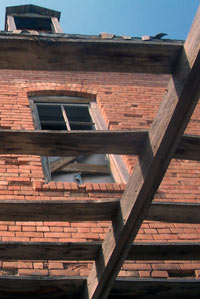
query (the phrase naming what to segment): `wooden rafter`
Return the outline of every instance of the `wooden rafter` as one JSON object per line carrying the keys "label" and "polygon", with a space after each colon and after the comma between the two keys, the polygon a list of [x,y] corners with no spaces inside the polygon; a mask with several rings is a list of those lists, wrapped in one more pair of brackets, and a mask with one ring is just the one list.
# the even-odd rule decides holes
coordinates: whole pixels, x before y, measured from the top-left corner
{"label": "wooden rafter", "polygon": [[[120,204],[120,199],[100,199],[98,200],[45,200],[0,200],[0,221],[68,221],[72,222],[85,221],[103,221],[112,220],[118,209]],[[190,203],[159,202],[151,203],[151,205],[147,213],[144,218],[146,220],[167,222],[180,223],[196,223],[200,224],[200,204]]]}
{"label": "wooden rafter", "polygon": [[121,299],[140,298],[142,293],[143,298],[153,299],[168,298],[198,298],[200,294],[199,287],[200,289],[200,280],[191,277],[190,279],[186,278],[177,278],[165,279],[153,278],[149,279],[135,278],[120,278],[116,279],[112,288],[110,296],[108,296],[108,299]]}
{"label": "wooden rafter", "polygon": [[[140,131],[136,130],[122,131],[72,131],[68,132],[36,130],[38,131],[0,130],[0,138],[1,142],[0,147],[0,154],[24,154],[48,156],[65,156],[70,158],[69,162],[74,159],[75,155],[96,153],[103,154],[116,154],[139,155],[149,131]],[[200,136],[183,135],[173,157],[179,159],[200,160]],[[52,162],[52,168],[54,172],[54,162],[57,170],[57,161]],[[68,159],[66,159],[67,163],[68,163]]]}
{"label": "wooden rafter", "polygon": [[176,223],[196,223],[200,224],[200,204],[192,203],[187,203],[167,202],[156,202],[152,203],[145,217],[145,220],[158,221]]}
{"label": "wooden rafter", "polygon": [[[33,299],[36,297],[52,299],[65,297],[74,299],[79,297],[79,294],[86,280],[86,277],[67,276],[63,277],[53,276],[49,277],[33,276],[35,277],[27,276],[12,276],[10,275],[6,276],[0,276],[0,292],[4,299],[14,299],[19,298],[24,299],[28,298]],[[141,296],[141,292],[147,299],[172,298],[176,297],[181,298],[199,298],[200,292],[200,280],[192,278],[188,279],[184,278],[163,279],[153,278],[149,279],[131,278],[117,278],[114,284],[108,299],[128,299]],[[19,292],[23,290],[23,293]],[[151,295],[149,292],[151,289]]]}
{"label": "wooden rafter", "polygon": [[179,144],[177,148],[175,153],[174,158],[180,159],[193,160],[200,161],[200,137],[198,136],[184,135],[181,139]]}
{"label": "wooden rafter", "polygon": [[21,221],[74,221],[72,222],[81,221],[102,221],[111,220],[116,212],[119,205],[119,200],[113,199],[106,200],[103,199],[99,200],[60,200],[62,201],[56,200],[27,200],[0,200],[0,220]]}
{"label": "wooden rafter", "polygon": [[0,147],[0,154],[10,153],[17,154],[23,154],[47,156],[59,156],[63,157],[68,156],[77,156],[83,154],[89,154],[93,153],[98,154],[106,153],[121,154],[138,154],[148,133],[145,131],[141,131],[137,130],[133,131],[69,131],[44,131],[46,130],[38,131],[22,131],[0,130],[0,138],[1,142]]}
{"label": "wooden rafter", "polygon": [[[30,242],[0,242],[0,261],[17,260],[45,260],[68,261],[75,260],[88,261],[92,261],[96,259],[101,248],[101,242]],[[132,245],[126,259],[127,260],[142,260],[149,261],[156,260],[200,260],[200,243],[168,243],[147,243],[137,242]]]}
{"label": "wooden rafter", "polygon": [[65,172],[72,173],[77,172],[93,174],[109,174],[110,172],[107,166],[107,165],[96,164],[92,164],[76,163],[71,163],[69,164],[64,166],[59,169],[60,173],[61,172],[67,173]]}
{"label": "wooden rafter", "polygon": [[199,98],[200,78],[199,74],[200,64],[200,7],[191,30],[170,80],[166,94],[160,107],[157,115],[150,129],[148,137],[146,138],[145,151],[141,153],[140,158],[130,179],[125,192],[120,202],[120,208],[110,228],[102,245],[102,250],[91,271],[87,280],[87,285],[83,294],[84,298],[99,298],[103,299],[107,297],[118,272],[124,261],[134,239],[147,212],[156,191],[167,169],[194,109]]}
{"label": "wooden rafter", "polygon": [[50,162],[50,169],[51,173],[56,171],[62,167],[76,159],[76,157],[64,157],[60,158],[54,161]]}

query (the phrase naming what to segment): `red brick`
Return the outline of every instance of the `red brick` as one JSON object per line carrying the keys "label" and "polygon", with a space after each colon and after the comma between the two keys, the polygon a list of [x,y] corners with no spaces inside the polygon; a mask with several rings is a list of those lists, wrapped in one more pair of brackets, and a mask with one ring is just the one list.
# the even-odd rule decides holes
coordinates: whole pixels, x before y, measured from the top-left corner
{"label": "red brick", "polygon": [[124,263],[123,268],[123,269],[128,270],[151,270],[151,266],[150,264],[146,264],[142,263],[138,264],[134,263],[136,264],[132,263]]}
{"label": "red brick", "polygon": [[49,270],[50,277],[51,276],[80,276],[80,275],[79,271],[69,270],[65,269],[61,270],[62,269],[58,270]]}
{"label": "red brick", "polygon": [[43,269],[43,263],[39,262],[34,262],[33,265],[34,269]]}
{"label": "red brick", "polygon": [[34,189],[34,190],[39,191],[41,190],[42,186],[41,182],[37,182],[35,181],[33,185]]}
{"label": "red brick", "polygon": [[35,276],[34,275],[38,276],[42,275],[47,276],[49,273],[49,271],[45,269],[20,269],[18,270],[19,274],[20,275],[27,276],[31,275]]}
{"label": "red brick", "polygon": [[49,262],[48,264],[48,268],[51,269],[63,269],[63,263],[59,262]]}
{"label": "red brick", "polygon": [[11,231],[21,231],[22,229],[22,227],[18,225],[13,225],[15,226],[8,226],[8,230]]}
{"label": "red brick", "polygon": [[151,277],[158,278],[168,278],[168,272],[166,271],[152,271],[151,273]]}
{"label": "red brick", "polygon": [[34,231],[32,232],[36,231],[36,227],[34,226],[22,226],[22,231],[26,232],[24,231],[31,231],[29,232]]}
{"label": "red brick", "polygon": [[26,262],[18,261],[17,266],[18,268],[23,269],[32,269],[33,267],[33,263],[31,262]]}
{"label": "red brick", "polygon": [[77,183],[72,182],[70,183],[71,187],[71,190],[74,191],[78,191],[78,187]]}
{"label": "red brick", "polygon": [[17,268],[17,262],[3,262],[3,268]]}

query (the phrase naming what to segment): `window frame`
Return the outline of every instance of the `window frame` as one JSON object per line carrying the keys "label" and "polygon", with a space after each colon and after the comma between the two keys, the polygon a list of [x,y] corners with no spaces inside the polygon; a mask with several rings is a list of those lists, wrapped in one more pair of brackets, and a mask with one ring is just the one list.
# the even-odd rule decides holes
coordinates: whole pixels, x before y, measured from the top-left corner
{"label": "window frame", "polygon": [[59,33],[63,33],[63,32],[57,17],[46,16],[35,14],[14,14],[10,15],[7,15],[6,27],[6,31],[18,31],[16,30],[22,31],[26,31],[40,34],[42,31],[37,29],[33,27],[32,29],[20,29],[17,27],[15,18],[35,19],[45,20],[49,21],[49,26],[50,24],[51,30],[49,31],[44,31],[45,32],[48,34]]}
{"label": "window frame", "polygon": [[[85,98],[73,96],[43,96],[29,96],[30,108],[32,113],[33,121],[35,129],[41,130],[40,120],[38,114],[36,105],[40,103],[64,105],[66,104],[79,105],[87,105],[91,118],[96,130],[108,130],[108,129],[103,118],[95,100],[96,99]],[[110,166],[110,170],[114,180],[114,182],[119,183],[127,183],[129,176],[127,169],[121,157],[122,156],[111,154],[106,154]],[[46,181],[51,181],[51,167],[49,163],[48,157],[41,157],[42,164],[45,177]]]}

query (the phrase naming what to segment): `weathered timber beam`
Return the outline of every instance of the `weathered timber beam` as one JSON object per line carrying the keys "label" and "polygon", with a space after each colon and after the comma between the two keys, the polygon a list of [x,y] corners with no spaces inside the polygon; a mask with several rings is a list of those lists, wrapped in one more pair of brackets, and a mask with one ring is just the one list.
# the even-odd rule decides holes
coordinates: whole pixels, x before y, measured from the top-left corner
{"label": "weathered timber beam", "polygon": [[200,80],[200,7],[197,15],[178,61],[170,79],[167,90],[157,115],[149,131],[148,137],[135,168],[120,202],[121,207],[113,220],[113,224],[109,230],[102,245],[102,250],[91,271],[88,277],[87,284],[83,292],[82,297],[96,299],[103,299],[107,298],[113,283],[127,255],[133,241],[144,219],[156,191],[159,186],[178,145],[199,98]]}
{"label": "weathered timber beam", "polygon": [[117,278],[113,285],[108,299],[120,299],[139,298],[158,299],[162,298],[166,299],[171,298],[198,298],[200,295],[200,280],[193,278],[188,279],[180,278],[161,279],[155,278],[148,279],[134,278]]}
{"label": "weathered timber beam", "polygon": [[[11,260],[15,261],[18,260],[52,260],[63,261],[78,260],[91,261],[96,259],[98,254],[101,249],[101,242],[67,242],[57,242],[59,243],[51,242],[0,242],[0,260],[4,261]],[[132,245],[127,257],[126,260],[200,260],[200,243],[139,243],[137,242]]]}
{"label": "weathered timber beam", "polygon": [[200,138],[199,136],[185,135],[181,138],[181,139],[179,144],[176,150],[174,157],[175,158],[179,159],[194,160],[200,161]]}
{"label": "weathered timber beam", "polygon": [[150,207],[145,218],[145,220],[158,221],[164,222],[181,223],[196,223],[200,224],[200,204],[190,203],[185,203],[165,202],[153,202]]}
{"label": "weathered timber beam", "polygon": [[90,37],[71,35],[64,35],[61,37],[57,35],[36,36],[24,35],[0,34],[1,49],[0,54],[0,68],[5,69],[39,70],[58,71],[83,71],[106,72],[113,72],[152,73],[158,74],[163,73],[168,74],[172,72],[177,58],[183,46],[183,42],[173,41],[151,41],[147,42],[136,39],[127,41],[120,38],[111,40],[104,40],[98,37]]}
{"label": "weathered timber beam", "polygon": [[[0,130],[0,138],[1,142],[0,147],[0,154],[24,154],[50,156],[65,156],[96,153],[105,154],[105,153],[120,154],[128,154],[139,155],[149,131],[128,130],[130,131],[74,131],[68,132],[36,130],[38,131]],[[173,158],[193,160],[200,160],[200,137],[188,135],[184,135],[181,139]],[[57,161],[56,161],[52,163],[52,171],[55,171],[57,168]],[[76,158],[71,157],[70,161]],[[61,163],[58,167],[63,167]],[[54,168],[54,164],[55,162],[55,170]]]}
{"label": "weathered timber beam", "polygon": [[106,200],[102,199],[102,200],[61,200],[33,200],[29,201],[23,200],[0,200],[0,221],[70,221],[74,222],[81,221],[102,221],[111,220],[115,214],[119,205],[119,200],[115,199],[110,199]]}
{"label": "weathered timber beam", "polygon": [[22,131],[0,130],[0,154],[23,154],[49,156],[75,156],[83,154],[89,154],[93,153],[98,154],[108,153],[117,154],[138,154],[141,150],[141,148],[148,133],[145,131],[137,131],[139,130],[131,131],[73,131],[69,132],[63,131]]}
{"label": "weathered timber beam", "polygon": [[14,299],[18,298],[23,299],[34,299],[37,297],[41,299],[46,299],[44,298],[53,299],[59,299],[63,298],[73,299],[77,299],[86,279],[85,277],[67,276],[63,277],[60,276],[48,277],[36,275],[32,276],[14,276],[10,275],[8,276],[0,276],[0,290],[1,298],[8,299]]}
{"label": "weathered timber beam", "polygon": [[82,260],[86,261],[91,260],[95,260],[99,251],[101,247],[101,242],[78,242],[80,243],[72,242],[65,243],[43,242],[38,243],[36,242],[0,242],[0,260],[60,260]]}
{"label": "weathered timber beam", "polygon": [[63,167],[59,168],[59,172],[70,172],[68,173],[78,172],[94,174],[110,174],[110,172],[107,166],[108,165],[93,164],[75,163],[71,163],[65,166],[61,166]]}
{"label": "weathered timber beam", "polygon": [[[73,222],[82,221],[101,221],[112,220],[116,213],[119,206],[119,199],[102,199],[100,200],[60,200],[27,200],[0,200],[0,221],[69,221]],[[167,222],[180,223],[196,223],[200,224],[200,204],[186,203],[160,202],[153,202],[144,218],[146,220]]]}
{"label": "weathered timber beam", "polygon": [[[79,297],[82,288],[86,280],[86,277],[77,277],[67,276],[63,277],[25,276],[11,276],[13,275],[6,276],[0,276],[0,292],[3,299],[14,299],[18,298],[23,299],[35,299],[36,295],[41,299],[49,298],[50,299],[66,297],[70,299],[75,299]],[[110,293],[109,299],[129,299],[133,297],[138,298],[142,296],[149,299],[172,298],[199,298],[200,294],[200,280],[189,278],[186,279],[182,278],[161,279],[157,278],[144,279],[127,277],[129,278],[117,278],[115,281]]]}
{"label": "weathered timber beam", "polygon": [[180,243],[165,242],[161,243],[144,243],[134,242],[127,256],[126,260],[181,260],[200,260],[200,243],[193,243],[195,242],[187,243],[184,242]]}
{"label": "weathered timber beam", "polygon": [[52,162],[50,162],[50,171],[53,172],[57,170],[67,164],[71,162],[77,158],[75,157],[63,157],[61,158],[60,158]]}

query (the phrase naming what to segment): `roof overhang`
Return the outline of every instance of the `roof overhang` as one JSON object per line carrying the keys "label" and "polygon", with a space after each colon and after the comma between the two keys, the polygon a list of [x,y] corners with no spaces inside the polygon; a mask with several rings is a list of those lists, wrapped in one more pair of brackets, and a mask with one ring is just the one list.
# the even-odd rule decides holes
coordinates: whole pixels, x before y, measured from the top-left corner
{"label": "roof overhang", "polygon": [[7,69],[36,70],[61,71],[83,71],[106,72],[122,72],[139,73],[170,74],[176,65],[176,61],[183,47],[183,41],[177,41],[165,40],[159,41],[143,41],[140,39],[125,40],[121,38],[116,38],[109,40],[101,38],[97,36],[90,36],[59,34],[43,34],[39,35],[21,34],[16,34],[8,32],[4,32],[0,34],[0,69]]}

